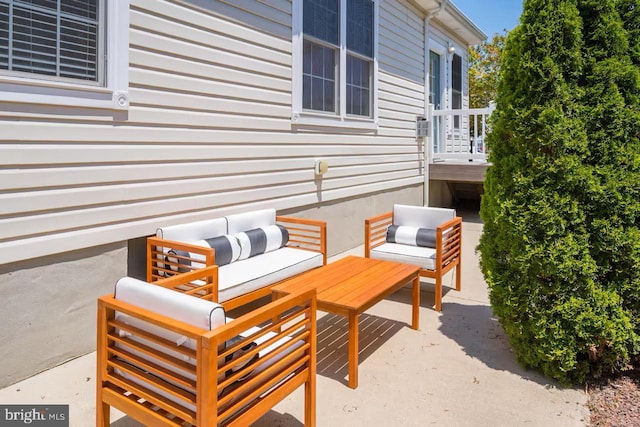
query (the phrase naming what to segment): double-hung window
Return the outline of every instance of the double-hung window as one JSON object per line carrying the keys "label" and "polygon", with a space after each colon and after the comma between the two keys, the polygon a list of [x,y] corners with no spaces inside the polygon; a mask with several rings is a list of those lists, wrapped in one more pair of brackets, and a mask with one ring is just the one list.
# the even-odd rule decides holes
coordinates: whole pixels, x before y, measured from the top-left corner
{"label": "double-hung window", "polygon": [[0,86],[0,101],[101,108],[125,108],[128,104],[128,22],[129,0],[0,0]]}
{"label": "double-hung window", "polygon": [[376,1],[370,0],[294,0],[294,32],[293,36],[294,52],[294,66],[293,119],[294,123],[320,124],[374,128],[377,120],[376,97],[377,58]]}

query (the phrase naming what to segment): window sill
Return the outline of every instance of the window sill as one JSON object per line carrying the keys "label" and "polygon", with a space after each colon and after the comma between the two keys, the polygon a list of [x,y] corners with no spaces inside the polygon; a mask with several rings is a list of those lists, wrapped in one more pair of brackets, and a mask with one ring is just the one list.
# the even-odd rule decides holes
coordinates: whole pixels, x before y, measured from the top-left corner
{"label": "window sill", "polygon": [[300,114],[294,114],[292,117],[291,122],[293,126],[335,127],[334,128],[354,129],[377,130],[378,124],[376,120],[369,118],[362,118],[333,116],[320,114],[308,113],[304,113]]}
{"label": "window sill", "polygon": [[0,76],[0,102],[48,105],[71,107],[100,109],[125,110],[129,108],[128,91],[114,91],[108,88],[97,86],[43,80],[39,79],[8,76]]}

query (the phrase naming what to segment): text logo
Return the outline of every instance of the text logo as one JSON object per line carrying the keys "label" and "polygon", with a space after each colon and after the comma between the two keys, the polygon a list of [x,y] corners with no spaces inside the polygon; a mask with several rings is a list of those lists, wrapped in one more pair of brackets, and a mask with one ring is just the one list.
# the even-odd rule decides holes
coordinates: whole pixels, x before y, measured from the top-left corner
{"label": "text logo", "polygon": [[0,405],[0,427],[24,426],[51,427],[69,427],[69,405],[32,405],[26,404],[24,405]]}

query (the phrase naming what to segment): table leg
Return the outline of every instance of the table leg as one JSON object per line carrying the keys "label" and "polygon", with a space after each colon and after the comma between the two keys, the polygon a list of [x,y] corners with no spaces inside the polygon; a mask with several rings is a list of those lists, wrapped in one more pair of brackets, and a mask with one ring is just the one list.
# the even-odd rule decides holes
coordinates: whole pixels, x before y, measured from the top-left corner
{"label": "table leg", "polygon": [[349,313],[349,334],[348,347],[349,367],[348,365],[349,376],[348,383],[349,387],[355,389],[358,385],[358,335],[359,323],[358,314],[353,311]]}
{"label": "table leg", "polygon": [[412,328],[416,330],[419,328],[419,320],[420,298],[420,277],[418,274],[413,281],[413,300],[412,323]]}
{"label": "table leg", "polygon": [[[281,317],[279,313],[277,315],[272,318],[272,324],[274,325],[280,322]],[[272,296],[272,302],[277,300],[279,298],[279,294],[272,292],[271,298]],[[279,333],[281,332],[281,328],[277,328],[274,332]]]}

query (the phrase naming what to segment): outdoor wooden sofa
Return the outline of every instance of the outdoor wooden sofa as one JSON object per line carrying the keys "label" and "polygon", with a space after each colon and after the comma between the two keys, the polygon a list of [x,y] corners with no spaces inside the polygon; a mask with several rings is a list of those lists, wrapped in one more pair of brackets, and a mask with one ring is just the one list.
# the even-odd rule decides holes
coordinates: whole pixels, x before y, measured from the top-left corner
{"label": "outdoor wooden sofa", "polygon": [[442,311],[442,288],[443,276],[455,267],[456,290],[461,291],[461,258],[462,236],[462,217],[457,217],[454,209],[437,208],[402,205],[394,205],[393,211],[369,218],[365,220],[365,257],[418,265],[422,268],[420,272],[421,276],[435,279],[435,311]]}
{"label": "outdoor wooden sofa", "polygon": [[298,387],[304,385],[305,426],[315,426],[316,348],[316,302],[315,291],[295,294],[265,305],[234,320],[226,319],[223,307],[219,304],[127,277],[118,282],[113,294],[98,298],[97,334],[97,426],[109,426],[111,405],[145,425],[247,426],[255,421]]}
{"label": "outdoor wooden sofa", "polygon": [[215,264],[219,266],[218,276],[206,283],[190,282],[176,290],[189,291],[196,296],[220,303],[229,310],[270,294],[270,288],[274,284],[326,264],[326,222],[315,220],[276,215],[275,209],[263,209],[202,221],[159,228],[155,237],[147,238],[147,282],[156,282],[177,274],[182,274]]}

